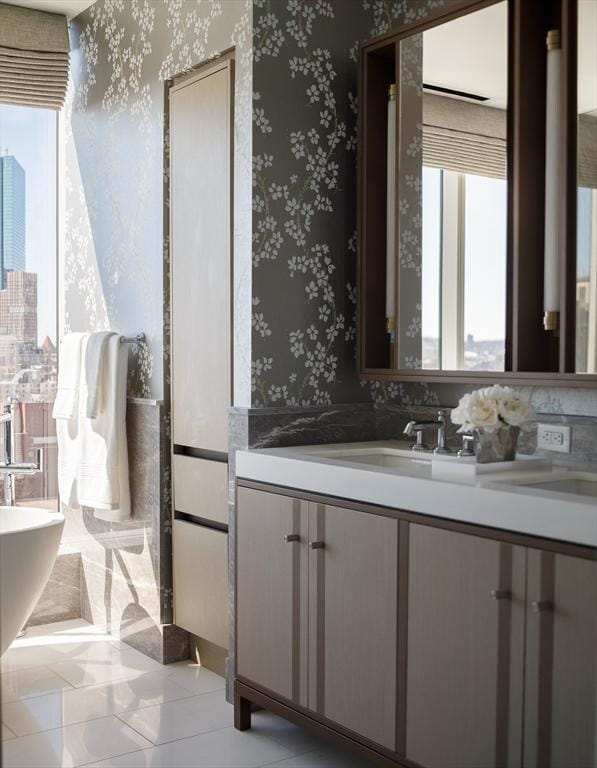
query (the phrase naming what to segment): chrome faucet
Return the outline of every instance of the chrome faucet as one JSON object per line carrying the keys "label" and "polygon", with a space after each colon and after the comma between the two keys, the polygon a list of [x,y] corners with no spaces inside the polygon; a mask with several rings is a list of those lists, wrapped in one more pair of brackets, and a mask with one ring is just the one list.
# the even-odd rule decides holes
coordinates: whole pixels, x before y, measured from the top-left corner
{"label": "chrome faucet", "polygon": [[434,421],[412,421],[407,424],[404,430],[404,434],[411,436],[416,435],[415,443],[411,445],[411,450],[415,452],[422,452],[431,450],[423,441],[423,435],[425,430],[432,428],[437,428],[437,444],[433,451],[436,454],[448,454],[452,451],[447,447],[446,438],[446,428],[449,411],[441,409],[438,412],[438,418]]}
{"label": "chrome faucet", "polygon": [[14,426],[14,409],[16,402],[10,399],[5,405],[3,411],[0,415],[0,423],[4,425],[4,461],[0,463],[0,475],[4,475],[4,501],[7,506],[15,506],[15,486],[14,479],[15,475],[32,475],[43,471],[43,453],[41,448],[36,449],[36,462],[29,462],[17,463],[13,462]]}

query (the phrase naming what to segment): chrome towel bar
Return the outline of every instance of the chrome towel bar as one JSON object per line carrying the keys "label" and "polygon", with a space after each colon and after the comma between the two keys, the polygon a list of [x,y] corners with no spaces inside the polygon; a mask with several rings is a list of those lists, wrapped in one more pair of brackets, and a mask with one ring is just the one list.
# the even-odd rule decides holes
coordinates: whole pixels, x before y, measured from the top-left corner
{"label": "chrome towel bar", "polygon": [[120,336],[120,343],[136,344],[140,344],[146,342],[146,337],[145,333],[141,332],[133,336]]}

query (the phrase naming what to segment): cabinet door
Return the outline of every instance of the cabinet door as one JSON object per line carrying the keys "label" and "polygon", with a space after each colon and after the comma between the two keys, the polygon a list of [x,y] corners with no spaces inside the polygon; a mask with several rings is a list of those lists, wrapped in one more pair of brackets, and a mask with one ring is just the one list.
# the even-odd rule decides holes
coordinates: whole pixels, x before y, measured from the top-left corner
{"label": "cabinet door", "polygon": [[229,647],[228,632],[228,537],[227,533],[182,520],[174,520],[172,529],[173,553],[174,619],[177,625],[210,642],[225,649]]}
{"label": "cabinet door", "polygon": [[595,768],[597,764],[597,562],[530,549],[528,577],[527,636],[525,710],[524,731],[525,735],[524,768]]}
{"label": "cabinet door", "polygon": [[310,504],[309,513],[309,707],[319,714],[392,750],[396,750],[397,596],[398,521],[389,518],[333,506]]}
{"label": "cabinet door", "polygon": [[230,322],[231,240],[230,236],[231,206],[231,134],[232,62],[220,61],[170,89],[171,289],[172,315],[172,431],[174,444],[221,452],[228,452],[228,410],[231,400],[231,341]]}
{"label": "cabinet door", "polygon": [[524,628],[525,549],[482,538],[414,524],[409,526],[408,591],[407,695],[406,754],[409,759],[428,768],[489,768],[520,765],[521,741]]}
{"label": "cabinet door", "polygon": [[307,503],[281,495],[238,487],[237,537],[236,632],[237,638],[236,661],[237,674],[278,695],[306,707],[307,701],[307,552],[306,544],[308,520]]}

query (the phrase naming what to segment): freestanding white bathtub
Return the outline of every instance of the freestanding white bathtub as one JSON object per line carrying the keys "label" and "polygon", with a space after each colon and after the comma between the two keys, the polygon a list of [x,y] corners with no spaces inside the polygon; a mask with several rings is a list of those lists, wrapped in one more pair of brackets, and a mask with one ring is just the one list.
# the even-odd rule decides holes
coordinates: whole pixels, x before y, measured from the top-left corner
{"label": "freestanding white bathtub", "polygon": [[22,507],[10,507],[0,506],[0,656],[4,653],[15,638],[30,616],[47,582],[55,561],[64,525],[64,514],[41,509]]}

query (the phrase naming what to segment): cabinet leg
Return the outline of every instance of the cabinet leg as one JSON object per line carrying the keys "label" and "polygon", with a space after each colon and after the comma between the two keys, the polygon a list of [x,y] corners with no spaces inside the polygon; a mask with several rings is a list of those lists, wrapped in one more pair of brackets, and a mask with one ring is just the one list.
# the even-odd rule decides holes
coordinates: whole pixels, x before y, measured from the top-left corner
{"label": "cabinet leg", "polygon": [[243,731],[251,728],[251,712],[252,706],[250,701],[244,698],[237,693],[234,694],[234,725],[237,730]]}

